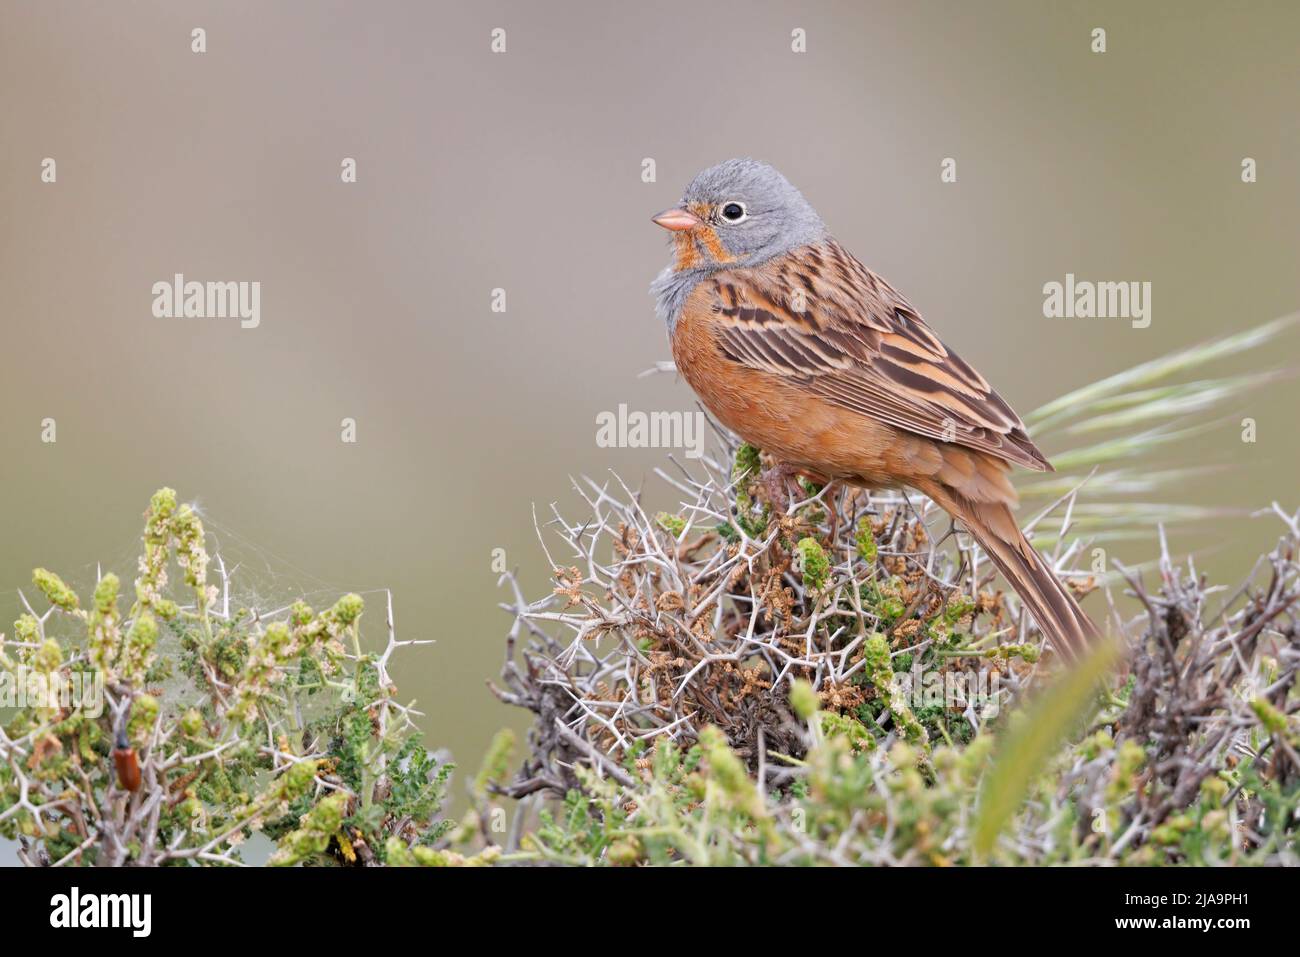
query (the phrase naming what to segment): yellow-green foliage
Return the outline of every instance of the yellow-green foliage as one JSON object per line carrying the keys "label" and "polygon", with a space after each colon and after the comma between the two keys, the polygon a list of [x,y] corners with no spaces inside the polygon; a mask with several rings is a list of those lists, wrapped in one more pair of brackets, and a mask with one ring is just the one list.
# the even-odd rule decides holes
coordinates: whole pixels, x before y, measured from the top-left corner
{"label": "yellow-green foliage", "polygon": [[865,516],[859,519],[854,539],[857,553],[863,562],[873,564],[877,561],[878,549],[873,532],[870,519]]}
{"label": "yellow-green foliage", "polygon": [[819,592],[825,587],[830,573],[830,562],[822,546],[813,537],[805,537],[796,544],[795,551],[797,558],[797,565],[801,572],[805,587],[814,592]]}
{"label": "yellow-green foliage", "polygon": [[735,507],[736,521],[746,533],[752,536],[760,535],[766,530],[768,518],[768,508],[758,506],[751,493],[751,488],[761,474],[761,466],[760,449],[747,443],[741,443],[737,449],[730,478],[735,485]]}
{"label": "yellow-green foliage", "polygon": [[1052,758],[1059,753],[1066,740],[1093,707],[1118,657],[1118,650],[1113,643],[1101,643],[1079,664],[1069,669],[1025,710],[1014,715],[1009,731],[1001,740],[994,768],[983,783],[979,821],[975,837],[975,846],[980,855],[991,852],[995,839],[1022,801],[1031,786]]}
{"label": "yellow-green foliage", "polygon": [[[32,578],[51,610],[16,620],[11,656],[0,635],[0,680],[46,690],[77,680],[102,692],[74,699],[48,694],[5,717],[0,744],[0,837],[25,839],[24,860],[38,864],[229,864],[241,861],[241,845],[257,830],[278,843],[274,864],[307,862],[381,863],[389,847],[434,843],[450,826],[436,817],[451,767],[427,755],[377,656],[363,651],[360,627],[365,601],[349,593],[319,615],[300,602],[278,615],[218,611],[201,517],[166,487],[150,499],[132,607],[123,615],[120,605],[121,580],[109,571],[95,583],[86,604],[59,575],[38,567]],[[127,795],[110,752],[122,743],[142,770],[138,793]],[[172,580],[184,586],[178,598],[169,591]]]}
{"label": "yellow-green foliage", "polygon": [[874,633],[867,640],[864,647],[864,656],[868,678],[878,694],[887,703],[887,707],[908,741],[924,745],[928,740],[928,734],[909,706],[893,671],[889,647],[884,637]]}

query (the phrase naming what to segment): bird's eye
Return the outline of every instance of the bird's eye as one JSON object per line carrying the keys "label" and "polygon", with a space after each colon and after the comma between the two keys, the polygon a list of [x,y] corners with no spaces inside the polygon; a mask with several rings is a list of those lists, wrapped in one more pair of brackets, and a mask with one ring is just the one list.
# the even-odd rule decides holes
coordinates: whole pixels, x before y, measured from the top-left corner
{"label": "bird's eye", "polygon": [[743,220],[746,216],[746,212],[745,208],[742,204],[735,202],[729,202],[724,205],[721,210],[721,214],[723,219],[731,223],[737,223]]}

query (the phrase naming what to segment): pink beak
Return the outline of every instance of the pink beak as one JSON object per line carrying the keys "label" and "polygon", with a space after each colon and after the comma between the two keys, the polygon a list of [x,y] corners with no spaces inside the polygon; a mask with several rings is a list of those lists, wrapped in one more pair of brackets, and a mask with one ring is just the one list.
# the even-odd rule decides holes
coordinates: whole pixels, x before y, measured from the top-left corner
{"label": "pink beak", "polygon": [[684,209],[676,208],[664,211],[652,218],[653,222],[666,229],[674,232],[690,230],[702,225],[702,220],[694,214]]}

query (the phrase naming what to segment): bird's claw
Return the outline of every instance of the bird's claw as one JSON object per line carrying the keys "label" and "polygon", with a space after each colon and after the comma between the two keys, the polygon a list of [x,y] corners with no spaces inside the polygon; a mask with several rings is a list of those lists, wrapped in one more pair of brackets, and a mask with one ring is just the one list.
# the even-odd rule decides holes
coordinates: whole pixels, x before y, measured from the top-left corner
{"label": "bird's claw", "polygon": [[784,463],[780,463],[761,472],[759,478],[765,497],[772,508],[784,515],[792,500],[791,494],[792,483],[797,481],[798,470]]}

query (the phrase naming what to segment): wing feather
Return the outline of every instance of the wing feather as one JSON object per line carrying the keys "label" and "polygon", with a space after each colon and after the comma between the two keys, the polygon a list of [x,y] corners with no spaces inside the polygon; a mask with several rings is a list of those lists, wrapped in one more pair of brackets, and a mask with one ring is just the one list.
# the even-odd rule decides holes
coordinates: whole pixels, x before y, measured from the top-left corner
{"label": "wing feather", "polygon": [[972,448],[1039,471],[1051,466],[1029,438],[1019,417],[976,370],[945,346],[899,293],[831,240],[793,252],[774,265],[728,270],[713,279],[713,309],[721,350],[728,359],[768,373],[797,380],[805,389],[839,406],[929,438]]}

